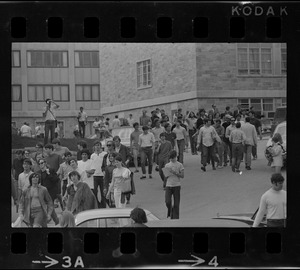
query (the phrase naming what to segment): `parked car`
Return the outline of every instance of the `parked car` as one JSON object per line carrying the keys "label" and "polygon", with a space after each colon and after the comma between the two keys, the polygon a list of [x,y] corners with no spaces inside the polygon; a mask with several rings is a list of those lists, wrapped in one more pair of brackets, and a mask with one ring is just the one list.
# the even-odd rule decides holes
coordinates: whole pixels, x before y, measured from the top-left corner
{"label": "parked car", "polygon": [[272,122],[271,129],[271,134],[273,134],[276,127],[276,126],[282,122],[286,121],[286,111],[287,107],[285,106],[280,107],[276,108],[275,115],[274,113],[274,118]]}
{"label": "parked car", "polygon": [[[213,218],[215,219],[232,220],[241,222],[248,225],[248,226],[252,226],[254,222],[256,216],[259,209],[258,207],[257,210],[253,213],[240,213],[228,215],[223,215],[217,214],[217,216]],[[266,216],[264,216],[259,226],[260,227],[266,227]]]}
{"label": "parked car", "polygon": [[[75,223],[76,227],[91,227],[104,228],[119,227],[123,227],[130,224],[130,214],[133,208],[121,208],[123,209],[115,208],[106,208],[102,209],[95,209],[91,210],[83,211],[77,214],[75,218]],[[148,210],[144,209],[146,213],[148,221],[159,220],[159,218],[157,217]]]}
{"label": "parked car", "polygon": [[[286,152],[287,148],[286,133],[286,121],[284,121],[277,125],[273,133],[269,139],[266,145],[266,148],[272,145],[272,137],[275,133],[279,133],[281,135],[283,142],[283,144],[282,145]],[[287,156],[287,152],[284,156],[283,163],[284,161],[284,167],[286,166]]]}

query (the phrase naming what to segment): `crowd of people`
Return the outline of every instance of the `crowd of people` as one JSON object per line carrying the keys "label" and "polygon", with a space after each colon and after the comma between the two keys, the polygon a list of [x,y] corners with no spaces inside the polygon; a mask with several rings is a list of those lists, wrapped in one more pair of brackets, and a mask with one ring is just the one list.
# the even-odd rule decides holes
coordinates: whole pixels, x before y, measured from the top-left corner
{"label": "crowd of people", "polygon": [[[36,146],[36,152],[33,157],[21,150],[17,151],[12,167],[12,185],[14,202],[18,205],[20,216],[27,225],[33,227],[45,227],[52,218],[56,226],[60,222],[55,212],[55,208],[60,206],[62,211],[69,211],[73,216],[84,210],[99,208],[113,207],[122,208],[129,204],[131,195],[135,193],[133,174],[139,172],[138,159],[140,155],[142,174],[140,180],[146,179],[146,164],[148,168],[148,175],[151,180],[154,165],[160,176],[165,194],[165,201],[167,209],[167,217],[173,219],[179,219],[181,181],[184,177],[184,154],[190,146],[192,156],[200,154],[201,171],[206,172],[210,163],[213,170],[221,169],[229,165],[234,173],[240,173],[241,162],[245,162],[245,169],[251,170],[251,162],[257,158],[258,137],[262,140],[261,124],[253,110],[242,110],[240,106],[232,112],[228,106],[222,114],[214,103],[210,110],[199,109],[196,113],[188,111],[184,115],[179,108],[171,118],[164,111],[159,109],[153,110],[150,117],[145,109],[137,121],[131,115],[125,124],[132,125],[134,129],[130,136],[130,148],[123,145],[118,135],[106,141],[104,146],[98,138],[104,131],[109,133],[108,119],[104,120],[103,116],[96,118],[93,126],[97,137],[94,143],[92,154],[87,148],[87,144],[83,141],[78,142],[77,158],[73,158],[68,148],[60,145],[59,139],[52,139],[52,143],[43,145],[39,143]],[[280,174],[283,163],[282,137],[277,132],[272,139],[273,143],[268,152],[270,161],[269,165],[273,167],[276,174]],[[80,137],[85,138],[85,124],[87,117],[81,106],[78,116]],[[122,126],[117,114],[112,124],[113,128]],[[131,171],[128,166],[133,159],[135,170]],[[129,182],[130,190],[124,190]]]}

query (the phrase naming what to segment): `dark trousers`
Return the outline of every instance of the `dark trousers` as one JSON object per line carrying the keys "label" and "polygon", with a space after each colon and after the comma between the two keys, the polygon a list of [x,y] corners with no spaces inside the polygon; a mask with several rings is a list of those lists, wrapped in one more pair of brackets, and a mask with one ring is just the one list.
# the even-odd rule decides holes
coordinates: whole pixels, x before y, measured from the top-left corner
{"label": "dark trousers", "polygon": [[196,138],[191,137],[195,134],[196,131],[194,130],[189,130],[189,134],[191,149],[191,153],[194,154],[192,153],[197,153],[196,149],[197,141],[196,143]]}
{"label": "dark trousers", "polygon": [[[103,176],[93,176],[94,184],[94,194],[98,202],[98,207],[101,208],[106,208],[106,199],[103,192],[104,186],[104,181]],[[97,192],[98,194],[98,188],[99,186],[101,197],[101,202],[98,201]]]}
{"label": "dark trousers", "polygon": [[241,161],[243,157],[244,147],[242,143],[232,143],[232,166],[236,168],[237,169],[239,169]]}
{"label": "dark trousers", "polygon": [[[229,156],[230,166],[232,163],[232,143],[227,141],[225,142],[227,146],[227,148],[229,152],[229,154],[228,152]],[[226,159],[227,161],[227,156]]]}
{"label": "dark trousers", "polygon": [[179,140],[177,140],[178,152],[178,158],[177,158],[179,162],[183,164],[184,151],[185,145],[185,140],[183,139]]}
{"label": "dark trousers", "polygon": [[207,162],[209,158],[210,158],[212,165],[212,167],[215,167],[215,158],[216,160],[215,153],[215,147],[214,143],[213,145],[208,147],[202,144],[202,165],[205,166],[207,165]]}
{"label": "dark trousers", "polygon": [[268,219],[267,222],[267,227],[286,227],[286,220],[284,219]]}
{"label": "dark trousers", "polygon": [[153,152],[152,147],[141,147],[141,162],[142,172],[144,176],[146,173],[145,162],[146,164],[146,158],[148,161],[148,174],[150,175],[152,174],[153,158]]}
{"label": "dark trousers", "polygon": [[168,162],[168,158],[163,159],[159,157],[158,157],[159,173],[160,176],[163,182],[163,186],[165,187],[166,183],[166,179],[162,170]]}
{"label": "dark trousers", "polygon": [[50,131],[50,144],[54,138],[55,134],[55,130],[56,126],[55,120],[48,120],[46,121],[45,122],[45,130],[44,145],[48,144],[49,133]]}
{"label": "dark trousers", "polygon": [[63,197],[65,195],[67,187],[68,180],[66,178],[64,181],[63,179],[62,193]]}
{"label": "dark trousers", "polygon": [[252,147],[252,155],[253,157],[257,157],[257,145],[256,145]]}
{"label": "dark trousers", "polygon": [[79,121],[79,131],[80,137],[84,138],[85,136],[85,122],[83,121]]}
{"label": "dark trousers", "polygon": [[[171,219],[179,219],[179,215],[180,197],[180,193],[181,187],[179,186],[175,186],[177,187],[166,187],[165,192],[165,202],[168,210],[167,211],[167,217],[171,217]],[[174,202],[172,206],[172,195]]]}

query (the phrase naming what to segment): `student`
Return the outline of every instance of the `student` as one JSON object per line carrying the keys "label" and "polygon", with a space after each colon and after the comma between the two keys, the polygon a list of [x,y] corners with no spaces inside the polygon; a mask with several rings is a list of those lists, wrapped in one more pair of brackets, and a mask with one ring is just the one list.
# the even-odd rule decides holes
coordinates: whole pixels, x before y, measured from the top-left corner
{"label": "student", "polygon": [[[174,149],[170,153],[170,162],[166,164],[165,168],[168,170],[168,174],[165,174],[166,178],[165,201],[168,210],[167,213],[167,218],[175,219],[179,219],[180,194],[181,186],[181,178],[184,178],[184,168],[182,164],[183,163],[178,162],[177,159],[177,153]],[[172,195],[174,200],[173,207],[172,205]]]}

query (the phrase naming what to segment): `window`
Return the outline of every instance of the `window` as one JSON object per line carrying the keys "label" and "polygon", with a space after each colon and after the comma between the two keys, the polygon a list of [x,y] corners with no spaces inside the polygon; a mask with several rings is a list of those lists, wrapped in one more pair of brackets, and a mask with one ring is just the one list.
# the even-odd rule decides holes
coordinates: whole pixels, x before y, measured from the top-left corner
{"label": "window", "polygon": [[75,67],[85,67],[98,68],[99,66],[99,52],[97,51],[76,51],[75,54]]}
{"label": "window", "polygon": [[282,75],[286,75],[287,71],[287,59],[286,44],[281,44],[281,73]]}
{"label": "window", "polygon": [[137,88],[141,88],[150,87],[152,86],[152,75],[151,64],[150,60],[146,60],[137,63]]}
{"label": "window", "polygon": [[237,51],[237,57],[238,75],[273,75],[272,56],[272,44],[259,44],[255,43],[251,44],[238,44]]}
{"label": "window", "polygon": [[269,99],[263,99],[263,111],[274,111],[274,106],[273,99],[271,98]]}
{"label": "window", "polygon": [[28,85],[28,101],[31,102],[41,101],[45,101],[45,99],[49,98],[55,101],[69,101],[69,86],[67,85]]}
{"label": "window", "polygon": [[12,55],[11,53],[12,59],[12,67],[19,67],[21,66],[20,51],[12,51]]}
{"label": "window", "polygon": [[282,104],[280,105],[284,106],[287,106],[286,99],[287,98],[282,98]]}
{"label": "window", "polygon": [[76,85],[76,101],[100,101],[100,89],[99,85]]}
{"label": "window", "polygon": [[262,98],[264,99],[256,98],[252,98],[250,99],[238,99],[238,104],[241,105],[242,109],[248,109],[252,106],[253,106],[253,110],[257,112],[274,112],[275,108],[274,103],[278,102],[272,98]]}
{"label": "window", "polygon": [[12,85],[12,101],[15,102],[21,102],[22,100],[21,89],[21,85]]}
{"label": "window", "polygon": [[30,67],[43,67],[47,68],[60,67],[68,67],[68,52],[66,51],[27,51],[27,66]]}

